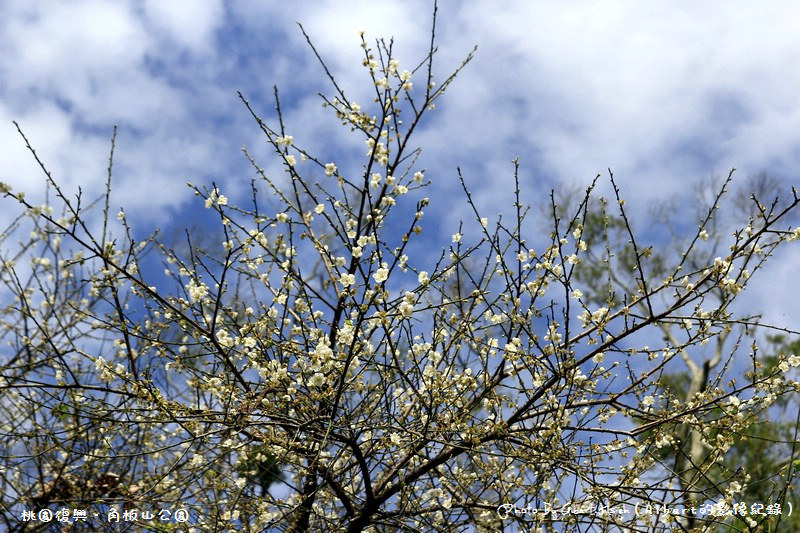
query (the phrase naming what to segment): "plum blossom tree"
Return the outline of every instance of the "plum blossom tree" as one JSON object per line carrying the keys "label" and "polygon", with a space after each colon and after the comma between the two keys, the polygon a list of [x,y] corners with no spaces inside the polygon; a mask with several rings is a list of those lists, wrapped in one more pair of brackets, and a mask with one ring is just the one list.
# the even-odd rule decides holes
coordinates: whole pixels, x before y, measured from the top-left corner
{"label": "plum blossom tree", "polygon": [[[800,202],[794,189],[782,204],[763,205],[755,198],[755,215],[730,237],[722,254],[709,259],[700,246],[724,197],[722,188],[681,254],[665,254],[654,269],[652,250],[639,242],[612,174],[614,197],[604,205],[617,216],[592,219],[597,177],[575,204],[559,206],[552,195],[550,232],[544,241],[528,228],[515,159],[511,170],[517,184],[511,220],[481,212],[460,169],[457,174],[470,215],[432,259],[430,237],[423,243],[425,212],[438,204],[422,194],[429,182],[410,139],[470,57],[438,86],[434,80],[436,9],[429,51],[421,63],[403,69],[388,41],[360,42],[374,100],[360,105],[348,96],[320,58],[334,92],[321,101],[366,146],[359,164],[318,158],[293,138],[275,89],[276,115],[266,120],[240,95],[282,169],[270,174],[246,151],[256,173],[249,200],[236,204],[220,186],[190,186],[218,223],[219,245],[200,246],[189,231],[186,246],[169,246],[153,236],[137,241],[122,210],[115,220],[110,208],[113,138],[106,191],[93,205],[63,191],[20,128],[20,134],[41,167],[54,203],[37,207],[4,184],[1,193],[24,211],[2,235],[2,323],[0,439],[0,495],[7,527],[20,529],[25,511],[83,508],[100,517],[82,525],[99,531],[120,526],[110,517],[126,515],[129,527],[142,526],[141,509],[188,510],[189,522],[145,523],[146,527],[257,531],[434,531],[526,529],[585,531],[656,531],[733,523],[733,514],[754,529],[768,518],[737,506],[739,494],[750,484],[745,468],[707,482],[704,476],[731,448],[730,438],[756,415],[797,392],[795,353],[776,353],[773,365],[757,365],[759,320],[734,313],[731,304],[776,249],[800,236],[787,220]],[[670,388],[664,371],[709,343],[719,343],[721,360],[687,391]],[[605,255],[595,257],[589,231],[608,236]],[[679,452],[681,464],[664,464],[663,448]],[[687,437],[704,452],[680,455]],[[791,483],[796,458],[792,449],[784,482]],[[30,230],[31,237],[14,246],[11,236]],[[733,361],[753,362],[742,377]],[[627,244],[630,252],[619,258],[610,251]],[[145,266],[160,262],[161,276]],[[786,505],[777,493],[772,510]],[[580,275],[591,267],[595,283]]]}

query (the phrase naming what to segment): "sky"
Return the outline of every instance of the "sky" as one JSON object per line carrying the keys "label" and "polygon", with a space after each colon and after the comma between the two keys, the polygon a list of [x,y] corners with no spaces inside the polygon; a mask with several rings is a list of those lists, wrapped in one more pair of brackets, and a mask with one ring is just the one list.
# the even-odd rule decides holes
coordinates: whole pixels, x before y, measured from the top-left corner
{"label": "sky", "polygon": [[[436,78],[442,81],[477,44],[478,52],[418,131],[433,210],[439,203],[440,237],[448,237],[470,213],[450,199],[461,194],[454,169],[460,165],[480,207],[490,213],[511,209],[512,159],[519,155],[525,202],[540,210],[552,187],[585,186],[597,175],[612,169],[642,233],[652,230],[646,207],[675,198],[687,202],[698,183],[736,168],[739,181],[764,170],[782,183],[784,191],[799,183],[800,142],[800,6],[791,2],[771,2],[769,10],[754,2],[605,2],[442,1],[438,11]],[[296,23],[300,22],[337,79],[358,102],[372,87],[361,63],[360,30],[370,39],[393,36],[401,70],[419,62],[430,40],[431,0],[332,2],[102,1],[84,0],[35,2],[0,0],[0,180],[36,199],[44,190],[43,176],[11,121],[16,120],[56,179],[68,190],[100,193],[105,179],[112,128],[117,124],[113,206],[124,206],[130,220],[146,231],[185,223],[202,204],[185,184],[209,185],[213,181],[233,199],[245,195],[253,171],[240,149],[246,145],[269,170],[269,148],[236,94],[239,90],[265,118],[274,117],[273,86],[279,87],[286,121],[296,141],[347,169],[363,151],[322,105],[317,92],[332,94],[323,72]],[[746,293],[746,302],[777,324],[796,328],[794,279],[800,260],[800,245],[782,252]],[[4,227],[12,215],[0,207],[0,221]],[[599,192],[609,194],[608,182],[602,181]]]}

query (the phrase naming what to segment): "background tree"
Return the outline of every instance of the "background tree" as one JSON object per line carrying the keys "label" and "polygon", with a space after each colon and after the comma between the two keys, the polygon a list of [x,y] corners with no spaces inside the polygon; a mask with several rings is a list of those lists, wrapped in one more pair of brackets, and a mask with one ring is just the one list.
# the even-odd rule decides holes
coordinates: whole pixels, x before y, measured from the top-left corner
{"label": "background tree", "polygon": [[[726,435],[711,430],[705,437],[700,430],[676,423],[672,445],[659,447],[659,461],[681,487],[688,506],[692,503],[694,485],[703,485],[702,495],[706,497],[724,487],[728,478],[737,472],[744,472],[747,481],[742,489],[742,501],[757,502],[793,501],[792,495],[796,494],[792,480],[794,468],[790,465],[800,426],[794,413],[798,410],[796,395],[777,399],[774,408],[753,411],[748,414],[749,422],[742,430]],[[676,202],[663,203],[651,210],[651,217],[670,233],[672,243],[661,251],[647,250],[647,262],[637,263],[632,242],[624,239],[628,226],[623,217],[607,213],[607,203],[600,199],[586,218],[583,234],[588,244],[586,259],[574,274],[586,292],[586,298],[596,305],[604,303],[608,293],[621,289],[623,293],[632,291],[631,284],[640,265],[649,270],[650,276],[665,276],[669,255],[678,255],[691,244],[676,228],[674,218],[684,216]],[[666,395],[674,395],[685,403],[709,386],[713,370],[722,364],[736,365],[735,361],[724,359],[729,350],[731,334],[738,334],[737,343],[760,332],[746,323],[724,331],[707,347],[682,351],[680,365],[669,365],[659,380],[659,389]],[[724,247],[724,236],[736,229],[730,225],[732,217],[719,216],[713,207],[719,200],[713,191],[728,188],[730,177],[727,181],[711,180],[699,184],[695,196],[697,204],[690,209],[703,228],[698,235],[704,250],[688,260],[693,269],[712,262]],[[734,204],[740,217],[753,223],[760,218],[761,199],[768,198],[777,206],[780,200],[778,182],[763,172],[749,178],[743,187],[734,193]],[[781,354],[800,353],[800,341],[790,342],[784,335],[765,336],[766,355],[761,355],[753,345],[753,359],[758,368],[775,369]],[[707,439],[728,440],[729,451],[709,468],[701,470],[708,452]],[[799,524],[795,518],[767,516],[767,530],[794,531]],[[666,321],[661,327],[664,337],[674,341],[674,325]],[[721,305],[725,301],[726,291],[721,287],[709,295]],[[648,432],[639,437],[644,441],[651,439],[654,432]],[[713,418],[720,416],[720,411],[708,414]],[[740,518],[737,527],[747,527]],[[575,197],[575,193],[566,192],[566,197]],[[790,497],[781,493],[788,489]]]}
{"label": "background tree", "polygon": [[[283,174],[268,174],[247,151],[257,175],[248,201],[237,206],[216,186],[192,188],[218,219],[220,247],[200,248],[189,233],[185,247],[169,248],[154,237],[136,241],[121,210],[116,226],[110,204],[113,150],[98,224],[78,197],[67,196],[20,131],[44,172],[56,206],[37,207],[4,185],[1,192],[26,210],[14,229],[35,229],[18,253],[5,232],[2,279],[11,302],[3,308],[2,448],[9,465],[2,472],[2,502],[9,527],[18,527],[26,509],[82,506],[101,515],[139,508],[189,509],[192,526],[201,530],[384,531],[526,528],[641,531],[733,522],[722,512],[748,484],[745,472],[734,472],[710,486],[699,481],[732,447],[727,436],[742,433],[757,415],[797,390],[791,375],[800,358],[790,353],[775,354],[774,365],[760,365],[756,350],[728,340],[739,325],[760,328],[757,318],[734,315],[730,304],[774,249],[800,235],[786,220],[800,202],[794,190],[783,205],[764,206],[734,234],[723,256],[709,260],[696,246],[723,197],[721,189],[687,248],[652,268],[652,250],[639,245],[612,174],[614,219],[601,220],[608,254],[596,264],[584,232],[592,229],[594,181],[579,201],[562,209],[551,201],[552,230],[544,241],[528,230],[514,161],[516,190],[512,220],[484,216],[471,197],[467,176],[457,171],[473,219],[465,220],[438,257],[429,257],[430,241],[418,242],[431,200],[421,195],[428,181],[409,140],[456,74],[434,83],[435,32],[428,53],[420,64],[403,69],[393,55],[392,42],[362,43],[373,102],[358,105],[321,61],[335,93],[322,101],[366,145],[366,153],[358,166],[319,158],[294,141],[275,89],[276,116],[266,121],[241,97],[281,165]],[[692,394],[671,390],[665,377],[669,363],[716,341],[724,364],[712,366]],[[701,506],[691,518],[615,512],[643,505],[679,507],[691,501]],[[665,466],[660,448],[689,449],[702,445],[690,468]],[[582,294],[579,267],[588,263],[605,281],[596,294]],[[586,512],[523,513],[572,502]],[[628,241],[630,268],[620,268],[611,253]],[[753,369],[737,382],[735,362],[747,357]],[[117,527],[96,519],[86,527]],[[754,528],[763,517],[742,516]],[[155,255],[164,276],[151,272]],[[622,242],[610,238],[617,223]]]}

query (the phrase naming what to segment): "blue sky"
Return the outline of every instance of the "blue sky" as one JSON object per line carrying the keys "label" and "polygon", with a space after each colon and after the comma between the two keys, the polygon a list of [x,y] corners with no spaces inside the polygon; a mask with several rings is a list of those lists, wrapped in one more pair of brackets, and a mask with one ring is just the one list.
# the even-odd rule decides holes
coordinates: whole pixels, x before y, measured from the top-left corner
{"label": "blue sky", "polygon": [[[795,3],[707,2],[535,2],[441,1],[438,35],[438,80],[442,80],[476,44],[479,52],[428,118],[416,140],[425,150],[421,162],[434,182],[429,192],[433,210],[441,197],[441,238],[449,237],[469,212],[455,208],[449,198],[459,193],[454,168],[460,164],[486,213],[510,209],[511,158],[520,156],[526,199],[537,210],[557,184],[585,184],[611,166],[644,232],[648,230],[645,205],[690,192],[699,181],[737,167],[740,180],[764,169],[790,187],[800,167],[800,8]],[[10,121],[17,120],[55,176],[69,191],[102,189],[112,126],[118,124],[114,206],[124,206],[132,221],[143,228],[166,227],[201,205],[184,183],[209,184],[214,179],[232,199],[245,191],[253,172],[240,150],[246,144],[268,169],[276,168],[257,128],[235,95],[240,89],[266,118],[272,117],[272,85],[280,88],[287,122],[296,141],[345,168],[364,151],[323,107],[316,93],[331,90],[295,22],[301,22],[339,81],[356,101],[367,101],[370,85],[361,61],[359,29],[369,38],[394,36],[401,70],[422,59],[428,44],[432,2],[425,0],[332,2],[101,1],[39,2],[0,1],[0,180],[35,197],[43,191],[43,179]],[[747,292],[747,302],[781,325],[791,325],[797,293],[791,290],[800,255],[796,246],[779,256]],[[11,215],[0,211],[3,227]]]}

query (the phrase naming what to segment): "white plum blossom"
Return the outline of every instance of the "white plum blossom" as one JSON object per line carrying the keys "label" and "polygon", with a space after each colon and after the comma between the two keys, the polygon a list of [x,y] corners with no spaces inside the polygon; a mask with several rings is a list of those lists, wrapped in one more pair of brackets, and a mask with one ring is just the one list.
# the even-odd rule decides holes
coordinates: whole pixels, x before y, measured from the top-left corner
{"label": "white plum blossom", "polygon": [[257,344],[257,342],[255,338],[251,337],[246,337],[242,340],[242,344],[248,348],[254,348]]}
{"label": "white plum blossom", "polygon": [[191,301],[195,303],[200,301],[207,296],[208,292],[208,287],[202,282],[196,284],[195,280],[190,280],[189,284],[186,287],[188,291]]}
{"label": "white plum blossom", "polygon": [[114,380],[116,376],[114,374],[109,363],[101,356],[100,356],[95,359],[95,367],[100,373],[100,380],[104,382],[110,382]]}
{"label": "white plum blossom", "polygon": [[[219,205],[228,205],[228,197],[219,194],[219,188],[214,188],[210,193],[204,204],[205,208],[210,208],[215,202]],[[124,218],[124,214],[121,210],[119,217],[120,219]]]}
{"label": "white plum blossom", "polygon": [[416,301],[416,295],[411,292],[406,292],[403,301],[400,306],[400,312],[403,317],[407,319],[411,318],[413,314],[414,309],[414,305]]}
{"label": "white plum blossom", "polygon": [[603,320],[607,317],[609,312],[608,308],[603,306],[598,309],[592,313],[591,317],[594,322],[599,322]]}
{"label": "white plum blossom", "polygon": [[231,337],[228,331],[224,329],[222,329],[217,332],[216,338],[221,347],[227,348],[231,348],[236,344],[237,340],[235,337]]}
{"label": "white plum blossom", "polygon": [[388,278],[389,271],[387,263],[383,262],[381,268],[377,269],[373,276],[374,280],[379,283],[385,282]]}

